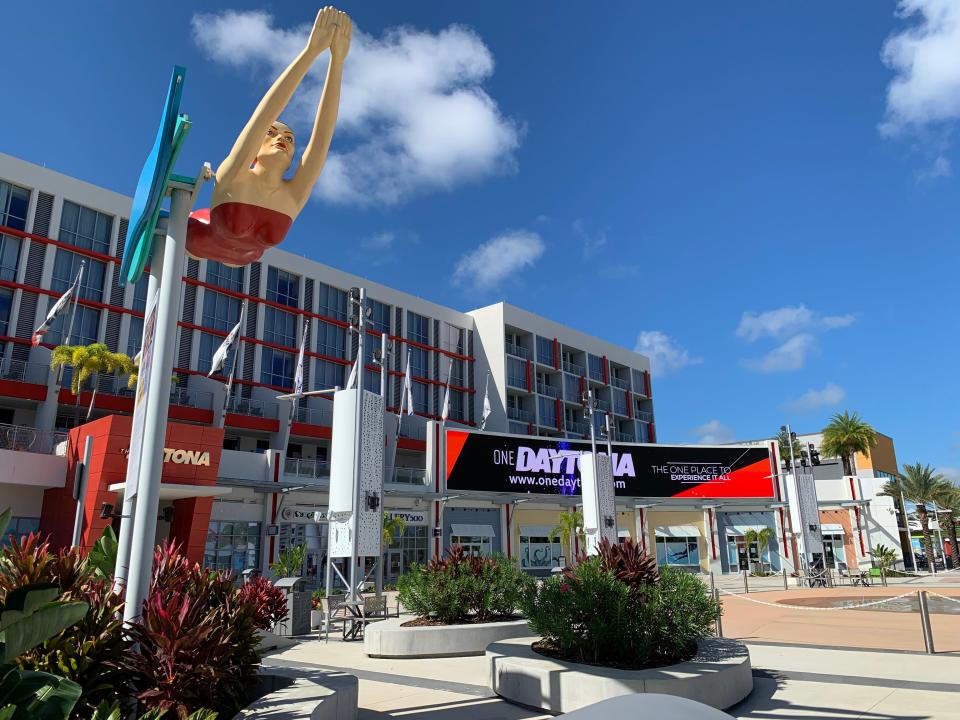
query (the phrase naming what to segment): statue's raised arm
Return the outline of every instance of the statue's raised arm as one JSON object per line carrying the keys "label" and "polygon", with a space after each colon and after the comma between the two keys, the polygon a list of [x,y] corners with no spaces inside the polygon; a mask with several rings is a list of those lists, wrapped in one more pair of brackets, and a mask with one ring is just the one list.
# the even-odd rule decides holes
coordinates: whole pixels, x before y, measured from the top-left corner
{"label": "statue's raised arm", "polygon": [[[229,265],[242,266],[259,259],[264,250],[281,243],[293,221],[307,202],[325,163],[337,118],[343,64],[351,41],[352,23],[346,14],[331,7],[326,7],[319,11],[306,46],[280,75],[267,92],[238,137],[230,153],[217,170],[210,210],[198,210],[191,215],[187,236],[187,251],[191,256],[219,261]],[[313,129],[299,167],[290,181],[283,178],[292,163],[295,147],[293,130],[277,119],[314,62],[328,48],[330,52],[328,72]]]}

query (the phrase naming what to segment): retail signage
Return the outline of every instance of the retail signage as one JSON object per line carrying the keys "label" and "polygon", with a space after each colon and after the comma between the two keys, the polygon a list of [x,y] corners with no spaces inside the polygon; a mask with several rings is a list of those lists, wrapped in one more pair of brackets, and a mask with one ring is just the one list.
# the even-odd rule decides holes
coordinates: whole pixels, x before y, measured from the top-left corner
{"label": "retail signage", "polygon": [[309,506],[284,506],[280,513],[280,518],[285,521],[298,523],[323,522],[326,520],[326,509]]}
{"label": "retail signage", "polygon": [[406,525],[426,525],[427,521],[426,512],[403,510],[386,511],[387,519],[402,519]]}
{"label": "retail signage", "polygon": [[159,294],[158,288],[151,298],[146,310],[144,328],[142,338],[138,378],[136,385],[129,457],[133,459],[127,466],[125,495],[127,499],[136,498],[139,488],[139,480],[142,460],[142,439],[146,429],[146,411],[154,352],[154,344]]}
{"label": "retail signage", "polygon": [[168,448],[164,448],[164,453],[163,462],[172,462],[176,464],[186,464],[198,466],[210,466],[210,453],[193,450],[189,450]]}
{"label": "retail signage", "polygon": [[[615,494],[622,497],[671,498],[774,498],[768,448],[752,446],[715,446],[614,444],[612,448],[612,465]],[[453,430],[446,430],[446,468],[448,489],[500,493],[530,493],[552,495],[581,495],[581,454],[590,450],[590,443],[584,441]]]}

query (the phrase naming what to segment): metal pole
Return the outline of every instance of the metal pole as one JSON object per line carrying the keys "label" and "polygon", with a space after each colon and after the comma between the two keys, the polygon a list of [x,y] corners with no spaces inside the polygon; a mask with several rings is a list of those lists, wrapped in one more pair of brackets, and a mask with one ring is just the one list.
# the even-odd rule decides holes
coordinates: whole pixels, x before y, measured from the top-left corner
{"label": "metal pole", "polygon": [[162,470],[163,448],[167,426],[171,380],[182,285],[180,281],[184,262],[187,221],[192,202],[192,192],[174,187],[171,193],[171,209],[164,243],[163,262],[157,309],[157,318],[154,343],[154,363],[150,375],[142,447],[142,458],[128,458],[128,462],[141,462],[130,554],[130,565],[123,619],[128,623],[137,619],[149,591],[150,585]]}
{"label": "metal pole", "polygon": [[79,546],[82,532],[85,500],[86,486],[87,475],[92,453],[93,437],[88,435],[86,438],[82,462],[77,465],[76,472],[75,481],[77,489],[77,502],[72,540],[72,545],[75,547]]}
{"label": "metal pole", "polygon": [[714,571],[710,571],[710,581],[711,595],[713,595],[715,591],[716,587],[715,586],[715,578]]}
{"label": "metal pole", "polygon": [[365,288],[359,288],[358,298],[357,327],[358,345],[356,363],[357,368],[356,381],[353,489],[354,495],[352,525],[352,551],[349,578],[351,585],[349,599],[353,601],[358,601],[357,586],[357,573],[359,558],[359,516],[361,511],[360,484],[361,441],[363,409],[364,344],[365,326]]}
{"label": "metal pole", "polygon": [[935,650],[929,614],[929,611],[926,591],[918,591],[918,596],[921,622],[926,654],[934,654]]}
{"label": "metal pole", "polygon": [[722,618],[722,605],[720,598],[719,589],[714,589],[712,594],[714,599],[718,605],[718,609],[716,619],[716,632],[718,637],[723,637]]}
{"label": "metal pole", "polygon": [[[942,532],[940,524],[938,508],[935,502],[934,505],[934,513],[937,524],[938,545],[937,549],[943,555],[943,543]],[[935,569],[936,563],[936,552],[934,552],[933,566]],[[944,554],[945,568],[946,566],[946,558]]]}
{"label": "metal pole", "polygon": [[749,593],[748,576],[748,572],[745,568],[743,571],[743,581],[745,595]]}
{"label": "metal pole", "polygon": [[[129,573],[130,562],[131,540],[136,504],[136,497],[131,497],[130,493],[124,491],[121,513],[120,530],[118,536],[118,553],[114,577],[114,590],[118,592],[126,586]],[[160,284],[162,269],[164,262],[165,243],[154,240],[154,247],[150,261],[147,294],[148,301],[154,297]],[[141,352],[143,345],[143,334],[141,340]],[[144,323],[144,334],[148,328]],[[128,454],[127,463],[132,461]]]}
{"label": "metal pole", "polygon": [[913,548],[912,538],[906,506],[904,493],[901,490],[901,507],[903,511],[903,519],[908,541],[908,546],[910,551],[913,569],[914,572],[918,572],[915,552]]}
{"label": "metal pole", "polygon": [[783,576],[783,580],[784,590],[788,590],[788,584],[787,573],[785,568],[783,568],[782,572]]}
{"label": "metal pole", "polygon": [[[384,330],[381,334],[381,349],[380,360],[381,364],[380,379],[380,394],[384,401],[384,412],[388,406],[387,392],[388,368],[387,352],[388,346],[388,332]],[[379,597],[383,594],[384,574],[384,554],[382,525],[384,508],[381,506],[381,521],[380,546],[380,552],[377,559],[377,569],[375,581],[375,586],[376,596]],[[393,465],[392,461],[388,469],[392,475],[393,469]]]}

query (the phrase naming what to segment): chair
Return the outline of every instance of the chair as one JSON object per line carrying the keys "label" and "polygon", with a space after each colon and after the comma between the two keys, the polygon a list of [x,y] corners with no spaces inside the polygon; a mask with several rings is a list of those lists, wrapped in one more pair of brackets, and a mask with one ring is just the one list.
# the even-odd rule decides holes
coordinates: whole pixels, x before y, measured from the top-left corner
{"label": "chair", "polygon": [[318,634],[323,634],[326,643],[329,639],[328,628],[328,617],[330,626],[339,625],[342,629],[352,617],[348,614],[343,605],[346,600],[346,594],[336,594],[323,599],[322,602],[325,607],[321,621],[320,628]]}
{"label": "chair", "polygon": [[390,616],[387,606],[387,599],[384,595],[379,597],[371,597],[366,599],[363,606],[364,622],[367,623],[379,620],[383,620]]}
{"label": "chair", "polygon": [[838,575],[841,580],[841,584],[845,580],[851,584],[855,584],[855,580],[854,576],[850,571],[847,565],[843,562],[838,562],[837,567]]}

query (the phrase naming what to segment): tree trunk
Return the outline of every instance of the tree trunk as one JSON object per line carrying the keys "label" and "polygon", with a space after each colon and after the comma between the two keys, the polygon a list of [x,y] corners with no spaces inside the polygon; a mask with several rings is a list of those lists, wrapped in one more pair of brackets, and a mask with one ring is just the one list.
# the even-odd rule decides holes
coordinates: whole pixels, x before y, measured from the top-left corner
{"label": "tree trunk", "polygon": [[902,520],[907,542],[906,548],[903,545],[903,536],[898,532],[901,542],[901,551],[903,555],[903,559],[904,569],[906,569],[908,559],[910,559],[913,571],[917,572],[918,569],[913,562],[912,543],[908,517],[903,496],[902,494],[895,498],[895,504],[900,508],[900,517]]}
{"label": "tree trunk", "polygon": [[846,453],[842,457],[842,461],[844,473],[845,476],[853,475],[851,457],[852,459],[852,450],[848,449]]}
{"label": "tree trunk", "polygon": [[91,417],[95,402],[96,395],[98,390],[98,386],[99,374],[95,373],[93,377],[94,383],[93,391],[92,393],[90,405],[89,405],[86,417],[85,422],[90,422]]}
{"label": "tree trunk", "polygon": [[921,503],[917,503],[917,510],[921,526],[925,555],[927,556],[928,570],[932,572],[935,568],[935,559],[933,542],[929,526],[929,517],[925,506]]}
{"label": "tree trunk", "polygon": [[950,549],[950,553],[952,564],[952,569],[957,570],[960,566],[960,550],[957,545],[957,535],[954,512],[950,511],[949,516],[949,527],[948,527],[951,546]]}

